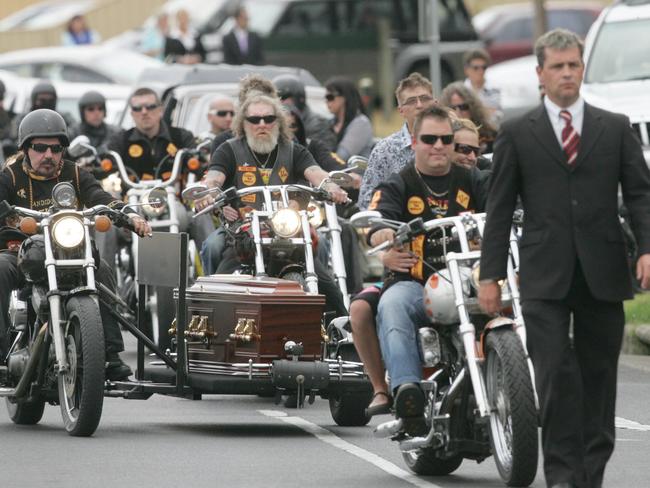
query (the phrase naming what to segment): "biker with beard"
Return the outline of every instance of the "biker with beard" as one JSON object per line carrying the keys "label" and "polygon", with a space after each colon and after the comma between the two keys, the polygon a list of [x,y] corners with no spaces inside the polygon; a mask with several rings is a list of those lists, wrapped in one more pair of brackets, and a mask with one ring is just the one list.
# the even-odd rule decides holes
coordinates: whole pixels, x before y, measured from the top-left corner
{"label": "biker with beard", "polygon": [[[58,113],[47,109],[39,109],[28,114],[20,124],[18,141],[21,152],[11,158],[0,173],[0,201],[6,200],[9,204],[44,212],[52,205],[51,195],[53,187],[62,180],[72,183],[76,191],[79,208],[103,204],[116,209],[122,208],[124,204],[104,191],[96,179],[89,173],[80,169],[72,162],[63,159],[63,151],[69,143],[65,121]],[[9,322],[8,315],[11,290],[22,287],[24,278],[17,267],[17,252],[2,252],[0,256],[0,361],[4,361],[9,344],[7,334]],[[117,322],[110,314],[105,306],[100,304],[101,319],[103,325],[106,350],[106,378],[114,381],[126,379],[132,374],[130,367],[123,362],[119,355],[124,349],[123,339]],[[115,283],[109,267],[104,261],[99,260],[95,279],[115,292]],[[151,235],[151,230],[147,222],[136,214],[130,214],[129,221],[140,236]]]}
{"label": "biker with beard", "polygon": [[83,94],[79,100],[78,105],[80,117],[80,122],[77,126],[70,129],[70,139],[72,140],[81,135],[87,136],[91,145],[101,153],[106,151],[109,139],[115,134],[119,132],[119,128],[111,124],[106,123],[106,98],[100,93],[92,90]]}
{"label": "biker with beard", "polygon": [[[279,185],[295,183],[302,177],[314,186],[318,186],[329,175],[314,160],[310,153],[302,146],[293,142],[282,107],[278,99],[259,92],[249,92],[248,98],[244,101],[235,117],[232,126],[236,136],[220,146],[213,155],[211,164],[204,180],[208,188],[242,188],[265,185]],[[326,309],[335,311],[338,316],[347,314],[340,291],[323,265],[316,259],[314,263],[319,289],[326,295]],[[230,246],[224,251],[223,258],[217,269],[217,273],[232,273],[240,266],[234,247]],[[328,183],[324,186],[335,202],[340,203],[347,201],[347,194],[333,183]],[[240,219],[240,212],[227,205],[223,209],[224,217],[231,222]],[[209,196],[196,202],[197,211],[203,209],[215,200]]]}
{"label": "biker with beard", "polygon": [[[425,221],[444,216],[454,216],[462,213],[483,211],[487,197],[490,173],[473,168],[469,169],[452,163],[454,150],[454,133],[449,113],[443,108],[433,105],[417,115],[414,123],[412,146],[415,156],[413,163],[377,186],[368,209],[380,211],[382,218],[404,222],[420,217]],[[424,236],[418,236],[412,242],[409,249],[388,249],[382,259],[387,269],[377,314],[377,324],[381,353],[390,378],[390,384],[394,399],[395,417],[404,419],[405,430],[410,434],[420,434],[423,426],[425,396],[419,384],[422,369],[417,342],[417,329],[429,322],[423,303],[423,285],[433,272],[423,261],[440,270],[441,246],[427,244]],[[368,235],[369,244],[373,247],[394,239],[395,230],[379,226],[371,229]]]}

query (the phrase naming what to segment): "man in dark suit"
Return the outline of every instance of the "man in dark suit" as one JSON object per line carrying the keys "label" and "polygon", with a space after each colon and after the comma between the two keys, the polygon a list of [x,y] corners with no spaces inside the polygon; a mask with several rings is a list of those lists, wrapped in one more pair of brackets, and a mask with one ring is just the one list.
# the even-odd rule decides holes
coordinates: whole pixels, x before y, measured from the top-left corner
{"label": "man in dark suit", "polygon": [[604,111],[586,104],[579,94],[584,68],[582,59],[583,45],[577,36],[569,31],[557,29],[542,36],[536,43],[537,73],[546,95],[542,105],[520,118],[504,124],[495,145],[493,178],[482,250],[480,304],[487,313],[498,313],[501,309],[498,280],[506,276],[506,263],[512,214],[519,195],[523,204],[525,219],[520,246],[520,282],[523,311],[527,329],[527,345],[534,367],[540,406],[545,476],[549,487],[602,487],[605,466],[614,449],[617,366],[624,325],[623,300],[631,298],[633,294],[623,235],[618,216],[617,191],[620,183],[638,244],[637,277],[645,289],[650,284],[650,173],[644,161],[639,142],[625,116]]}
{"label": "man in dark suit", "polygon": [[247,64],[260,65],[264,64],[264,58],[262,50],[262,40],[257,34],[248,30],[248,15],[245,7],[239,7],[234,14],[236,25],[223,39],[223,45],[224,63],[236,65]]}

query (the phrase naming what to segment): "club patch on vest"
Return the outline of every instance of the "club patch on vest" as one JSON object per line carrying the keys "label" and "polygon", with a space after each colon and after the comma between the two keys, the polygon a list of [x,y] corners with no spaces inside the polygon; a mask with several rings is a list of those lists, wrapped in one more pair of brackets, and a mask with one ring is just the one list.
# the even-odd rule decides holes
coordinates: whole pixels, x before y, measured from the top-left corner
{"label": "club patch on vest", "polygon": [[470,200],[470,196],[462,190],[459,189],[456,198],[456,202],[464,208],[467,209],[469,205]]}
{"label": "club patch on vest", "polygon": [[166,149],[167,153],[171,156],[175,156],[178,150],[178,148],[171,142],[167,145]]}
{"label": "club patch on vest", "polygon": [[424,212],[425,206],[424,201],[419,196],[414,196],[408,199],[407,206],[408,212],[414,215],[418,215]]}
{"label": "club patch on vest", "polygon": [[278,174],[280,178],[283,183],[286,182],[287,178],[288,178],[289,174],[287,170],[284,166],[282,166],[279,171]]}
{"label": "club patch on vest", "polygon": [[261,173],[262,179],[265,185],[268,185],[272,171],[272,169],[259,169],[260,173]]}
{"label": "club patch on vest", "polygon": [[238,166],[238,171],[243,172],[255,172],[256,170],[257,169],[253,166]]}
{"label": "club patch on vest", "polygon": [[26,192],[24,188],[21,188],[17,193],[18,197],[22,199],[26,199],[27,197]]}
{"label": "club patch on vest", "polygon": [[248,194],[250,195],[245,195],[240,198],[240,199],[242,202],[251,203],[255,203],[256,201],[256,196],[258,195],[252,194]]}
{"label": "club patch on vest", "polygon": [[141,157],[144,151],[143,150],[142,146],[141,146],[137,144],[133,144],[129,146],[128,151],[129,156],[133,158],[137,158]]}
{"label": "club patch on vest", "polygon": [[255,173],[247,172],[245,172],[242,176],[242,182],[244,185],[251,186],[255,184],[257,179]]}
{"label": "club patch on vest", "polygon": [[381,198],[381,190],[377,190],[373,195],[372,199],[368,207],[368,210],[375,210],[377,207]]}

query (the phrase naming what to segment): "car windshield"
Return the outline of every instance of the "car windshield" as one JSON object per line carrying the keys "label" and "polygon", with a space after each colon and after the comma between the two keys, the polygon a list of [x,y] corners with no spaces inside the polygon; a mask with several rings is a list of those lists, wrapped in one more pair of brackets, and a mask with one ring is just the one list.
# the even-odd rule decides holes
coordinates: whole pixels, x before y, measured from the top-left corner
{"label": "car windshield", "polygon": [[648,33],[650,29],[650,19],[637,19],[632,21],[604,23],[594,44],[588,64],[585,79],[585,83],[605,83],[625,81],[640,79],[650,79],[650,37]]}
{"label": "car windshield", "polygon": [[101,53],[101,63],[97,64],[102,72],[118,82],[132,85],[136,83],[142,72],[147,68],[157,68],[164,64],[161,61],[141,54],[125,50],[113,51],[107,50]]}

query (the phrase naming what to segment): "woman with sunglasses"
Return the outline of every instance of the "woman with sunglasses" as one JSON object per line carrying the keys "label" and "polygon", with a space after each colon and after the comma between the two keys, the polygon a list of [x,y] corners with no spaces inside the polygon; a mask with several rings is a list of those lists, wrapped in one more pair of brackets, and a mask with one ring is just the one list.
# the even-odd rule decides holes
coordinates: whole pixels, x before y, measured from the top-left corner
{"label": "woman with sunglasses", "polygon": [[371,122],[365,113],[360,94],[355,85],[350,79],[343,77],[332,77],[325,83],[326,93],[325,98],[328,109],[334,116],[332,128],[337,137],[336,153],[341,159],[345,160],[354,155],[369,156],[374,142]]}
{"label": "woman with sunglasses", "polygon": [[488,159],[481,157],[481,151],[479,143],[479,132],[475,124],[469,119],[452,119],[452,126],[454,130],[454,151],[453,162],[469,169],[476,167],[481,170],[487,169],[491,169],[491,163]]}
{"label": "woman with sunglasses", "polygon": [[476,94],[465,86],[463,82],[455,82],[448,85],[443,89],[440,100],[440,104],[450,108],[455,112],[457,118],[469,119],[475,124],[479,131],[480,145],[482,153],[491,153],[493,144],[498,130],[492,125],[488,119],[486,108]]}

